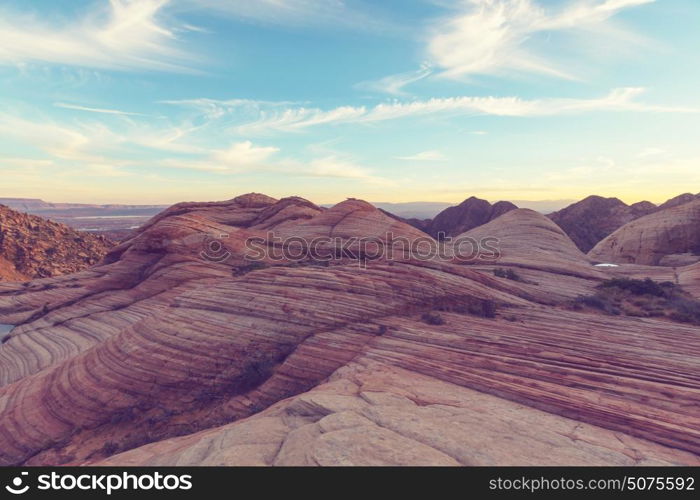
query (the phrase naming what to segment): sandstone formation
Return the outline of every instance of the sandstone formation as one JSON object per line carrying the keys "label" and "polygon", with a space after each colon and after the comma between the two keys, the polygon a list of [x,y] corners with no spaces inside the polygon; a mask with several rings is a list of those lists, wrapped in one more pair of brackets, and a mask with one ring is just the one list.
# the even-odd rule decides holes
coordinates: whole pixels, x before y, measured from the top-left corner
{"label": "sandstone formation", "polygon": [[[325,465],[329,466],[424,465],[551,465],[558,462],[573,465],[668,465],[680,462],[697,463],[698,457],[640,439],[553,414],[430,376],[366,359],[351,363],[331,376],[329,381],[304,394],[283,401],[253,417],[188,436],[166,440],[117,455],[97,464],[126,466],[259,465]],[[552,456],[552,449],[557,449],[556,458]]]}
{"label": "sandstone formation", "polygon": [[599,243],[589,252],[589,256],[598,261],[618,263],[633,263],[649,265],[663,264],[665,260],[685,253],[685,259],[700,260],[700,199],[662,210],[636,220],[625,225]]}
{"label": "sandstone formation", "polygon": [[65,225],[46,220],[41,217],[19,213],[0,204],[0,279],[20,281],[32,278],[50,277],[79,271],[99,262],[111,246],[111,242],[105,238],[75,231]]}
{"label": "sandstone formation", "polygon": [[[221,465],[577,465],[700,464],[699,373],[698,328],[653,318],[613,317],[569,310],[564,304],[575,294],[589,292],[606,277],[550,219],[530,210],[515,210],[460,236],[476,241],[495,237],[499,252],[482,247],[471,260],[458,259],[460,238],[440,244],[362,201],[351,199],[325,210],[301,198],[276,199],[252,193],[226,202],[177,204],[156,217],[108,254],[101,265],[75,274],[19,284],[0,283],[0,324],[15,326],[0,346],[0,464]],[[513,267],[526,278],[522,282],[493,276],[495,266]],[[438,249],[432,259],[404,243]],[[427,324],[425,312],[440,314],[443,324]]]}
{"label": "sandstone formation", "polygon": [[675,272],[678,277],[678,283],[688,292],[696,298],[700,300],[700,262],[699,262],[676,271]]}
{"label": "sandstone formation", "polygon": [[600,241],[625,224],[657,210],[655,205],[646,201],[628,205],[616,198],[605,198],[598,196],[590,196],[548,216],[565,231],[582,252],[588,252]]}
{"label": "sandstone formation", "polygon": [[517,206],[509,202],[503,201],[498,202],[492,205],[487,201],[475,197],[471,197],[456,206],[450,207],[439,213],[430,223],[427,227],[426,232],[434,237],[438,237],[439,233],[443,233],[449,237],[458,235],[488,222],[511,210],[517,209]]}
{"label": "sandstone formation", "polygon": [[[496,238],[500,256],[498,260],[499,265],[516,266],[523,270],[537,270],[556,273],[557,280],[562,274],[594,279],[600,276],[600,272],[593,267],[589,258],[581,252],[563,230],[545,216],[530,209],[518,209],[509,212],[489,223],[466,232],[463,236],[483,241],[489,238]],[[565,289],[558,293],[566,293]]]}

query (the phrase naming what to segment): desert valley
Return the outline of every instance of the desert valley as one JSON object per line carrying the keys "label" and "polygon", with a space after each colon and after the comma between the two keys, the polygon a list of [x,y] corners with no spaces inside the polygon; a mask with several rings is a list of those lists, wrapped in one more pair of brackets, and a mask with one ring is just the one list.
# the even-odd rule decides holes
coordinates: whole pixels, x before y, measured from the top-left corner
{"label": "desert valley", "polygon": [[[260,194],[246,194],[225,202],[181,203],[164,210],[117,242],[1,206],[0,271],[0,464],[18,465],[700,465],[700,342],[700,196],[683,195],[659,206],[591,197],[547,216],[506,202],[492,204],[472,197],[429,220],[406,220],[354,198],[325,209],[299,197],[276,199]],[[310,254],[300,258],[272,258],[275,249],[320,238],[329,260]],[[455,260],[459,238],[497,241],[498,253]],[[425,259],[397,243],[397,239],[442,249]],[[369,238],[384,251],[369,254],[354,238]],[[253,260],[251,238],[270,252]]]}

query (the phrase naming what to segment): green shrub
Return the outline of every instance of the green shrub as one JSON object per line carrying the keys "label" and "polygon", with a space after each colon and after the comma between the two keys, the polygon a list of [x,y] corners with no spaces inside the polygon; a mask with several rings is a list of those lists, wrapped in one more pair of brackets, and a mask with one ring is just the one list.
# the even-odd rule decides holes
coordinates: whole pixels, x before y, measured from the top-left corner
{"label": "green shrub", "polygon": [[658,283],[648,278],[643,280],[626,278],[614,278],[599,285],[595,294],[588,296],[579,296],[570,304],[574,309],[580,310],[586,307],[597,309],[609,314],[617,315],[623,313],[630,316],[643,317],[666,317],[675,321],[696,324],[700,325],[700,302],[688,294],[679,286],[671,282]]}
{"label": "green shrub", "polygon": [[667,296],[667,291],[664,286],[661,285],[649,278],[642,280],[626,278],[614,278],[604,282],[597,287],[600,289],[615,289],[624,290],[636,295],[649,295],[661,297]]}

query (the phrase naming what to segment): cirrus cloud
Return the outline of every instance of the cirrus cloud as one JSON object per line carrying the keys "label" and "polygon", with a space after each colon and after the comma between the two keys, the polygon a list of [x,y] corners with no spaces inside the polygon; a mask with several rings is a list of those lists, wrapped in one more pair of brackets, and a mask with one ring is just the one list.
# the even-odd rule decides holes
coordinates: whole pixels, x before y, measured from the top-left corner
{"label": "cirrus cloud", "polygon": [[656,0],[580,0],[567,3],[556,10],[544,8],[531,0],[462,0],[458,13],[442,20],[435,26],[428,42],[427,50],[432,62],[443,71],[440,75],[451,78],[460,78],[475,74],[501,74],[510,72],[543,74],[566,79],[577,79],[575,75],[535,50],[529,45],[535,35],[542,33],[569,32],[576,30],[587,30],[589,40],[610,33],[614,35],[610,45],[614,46],[631,37],[622,30],[610,30],[606,23],[611,17],[624,9],[651,3]]}

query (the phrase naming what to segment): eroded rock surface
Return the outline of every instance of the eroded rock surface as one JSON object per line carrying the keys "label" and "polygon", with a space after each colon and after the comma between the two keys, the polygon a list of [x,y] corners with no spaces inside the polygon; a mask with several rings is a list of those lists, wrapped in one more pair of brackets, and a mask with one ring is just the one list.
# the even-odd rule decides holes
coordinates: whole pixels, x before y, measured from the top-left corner
{"label": "eroded rock surface", "polygon": [[700,259],[700,200],[696,200],[659,211],[631,222],[622,227],[596,245],[589,253],[590,258],[606,262],[652,265],[662,264],[664,259],[685,254],[685,259],[681,262],[686,265],[694,255],[696,261]]}
{"label": "eroded rock surface", "polygon": [[[606,316],[569,310],[564,304],[575,294],[590,293],[605,277],[551,219],[530,210],[514,210],[466,234],[475,239],[491,236],[499,241],[499,256],[480,255],[470,261],[454,260],[455,250],[448,241],[436,258],[426,259],[407,249],[402,241],[425,240],[425,234],[359,200],[349,200],[325,210],[301,198],[274,199],[253,193],[225,202],[179,204],[165,211],[108,254],[103,264],[81,273],[22,284],[0,284],[0,324],[16,325],[0,347],[0,464],[181,464],[216,465],[582,464],[697,464],[700,450],[698,328],[656,319]],[[495,266],[516,268],[526,279],[519,281],[495,277]],[[309,241],[320,238],[320,255],[293,258]],[[363,246],[356,238],[367,238],[384,249],[380,254]],[[424,313],[439,314],[443,324],[427,324]],[[691,268],[681,275],[692,285],[697,276]]]}

